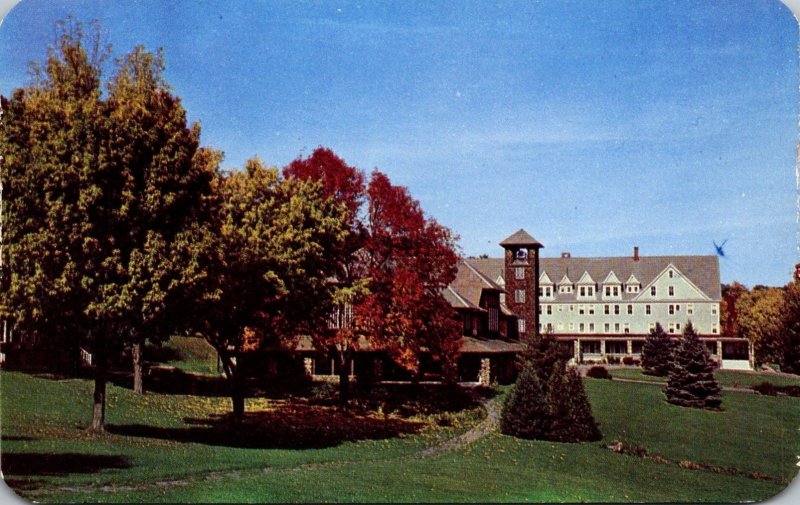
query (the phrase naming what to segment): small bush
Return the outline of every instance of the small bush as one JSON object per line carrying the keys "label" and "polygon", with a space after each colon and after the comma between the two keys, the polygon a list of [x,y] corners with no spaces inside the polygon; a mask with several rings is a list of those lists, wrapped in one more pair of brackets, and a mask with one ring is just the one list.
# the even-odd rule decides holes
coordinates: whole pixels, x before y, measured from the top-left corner
{"label": "small bush", "polygon": [[592,366],[587,372],[587,377],[599,379],[606,379],[611,380],[612,376],[605,367],[601,366]]}
{"label": "small bush", "polygon": [[615,356],[608,356],[607,359],[607,363],[610,364],[620,364],[621,361],[619,357]]}
{"label": "small bush", "polygon": [[638,365],[640,364],[640,360],[631,356],[627,356],[623,357],[622,362],[623,364],[629,366]]}

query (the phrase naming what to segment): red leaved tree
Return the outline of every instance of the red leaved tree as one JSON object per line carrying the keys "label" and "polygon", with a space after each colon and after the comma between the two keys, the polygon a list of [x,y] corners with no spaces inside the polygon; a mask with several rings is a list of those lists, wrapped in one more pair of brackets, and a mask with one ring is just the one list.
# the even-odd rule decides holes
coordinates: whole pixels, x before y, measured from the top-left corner
{"label": "red leaved tree", "polygon": [[325,194],[343,204],[349,211],[350,238],[339,252],[338,288],[334,297],[337,308],[332,316],[329,327],[312,335],[317,348],[326,350],[336,357],[340,372],[340,400],[347,402],[349,387],[349,371],[356,352],[365,346],[386,351],[397,363],[413,372],[418,370],[420,354],[426,352],[442,360],[447,380],[456,380],[456,362],[460,341],[460,334],[454,311],[440,293],[455,277],[458,258],[452,233],[432,219],[426,218],[417,201],[410,197],[406,188],[392,185],[387,176],[376,171],[365,188],[365,174],[346,163],[328,148],[318,148],[308,158],[295,160],[283,170],[286,177],[320,181]]}

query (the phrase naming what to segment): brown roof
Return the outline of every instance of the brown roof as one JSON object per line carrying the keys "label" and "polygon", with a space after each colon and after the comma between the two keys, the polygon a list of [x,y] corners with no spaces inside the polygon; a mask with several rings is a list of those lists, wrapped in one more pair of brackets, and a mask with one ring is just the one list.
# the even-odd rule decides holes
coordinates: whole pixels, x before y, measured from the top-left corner
{"label": "brown roof", "polygon": [[[644,288],[671,264],[712,300],[721,300],[721,292],[718,256],[640,256],[638,261],[627,255],[626,257],[574,257],[564,258],[560,257],[540,259],[540,274],[546,273],[551,280],[557,283],[565,274],[575,283],[586,271],[596,282],[601,283],[612,270],[618,278],[625,281],[633,274]],[[491,279],[505,278],[505,267],[503,258],[465,259],[473,267]],[[569,301],[576,299],[576,292],[569,294],[554,293],[555,300]],[[622,292],[622,300],[632,299],[639,294]]]}
{"label": "brown roof", "polygon": [[499,243],[502,247],[510,246],[519,246],[539,248],[544,246],[523,229],[521,229],[516,232]]}
{"label": "brown roof", "polygon": [[441,292],[446,301],[454,308],[462,308],[482,311],[484,310],[477,305],[471,302],[464,296],[458,293],[452,286],[449,286]]}
{"label": "brown roof", "polygon": [[523,347],[521,343],[516,341],[495,339],[484,339],[464,336],[462,340],[462,344],[460,350],[461,353],[471,354],[494,353],[513,353],[520,352]]}
{"label": "brown roof", "polygon": [[[458,270],[455,280],[448,286],[460,297],[473,306],[479,307],[482,293],[484,289],[502,292],[505,290],[468,261],[461,261],[458,266]],[[463,303],[459,299],[458,304],[453,306],[457,307]]]}

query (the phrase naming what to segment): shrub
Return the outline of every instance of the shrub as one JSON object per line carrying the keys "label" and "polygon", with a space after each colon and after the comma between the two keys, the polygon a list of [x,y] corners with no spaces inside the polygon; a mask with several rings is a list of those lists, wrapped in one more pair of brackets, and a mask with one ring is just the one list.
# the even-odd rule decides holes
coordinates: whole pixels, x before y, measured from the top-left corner
{"label": "shrub", "polygon": [[629,366],[638,365],[640,364],[640,360],[631,356],[626,356],[622,358],[622,363]]}
{"label": "shrub", "polygon": [[602,366],[592,366],[586,373],[587,377],[599,379],[606,379],[611,380],[612,376],[606,368]]}
{"label": "shrub", "polygon": [[580,376],[576,368],[560,366],[555,366],[548,384],[547,399],[548,411],[551,422],[545,438],[552,441],[567,442],[596,441],[602,438],[599,428],[591,413],[591,408]]}
{"label": "shrub", "polygon": [[800,386],[795,386],[791,385],[783,386],[776,385],[766,381],[752,387],[753,390],[764,395],[777,396],[782,394],[794,397],[800,397]]}

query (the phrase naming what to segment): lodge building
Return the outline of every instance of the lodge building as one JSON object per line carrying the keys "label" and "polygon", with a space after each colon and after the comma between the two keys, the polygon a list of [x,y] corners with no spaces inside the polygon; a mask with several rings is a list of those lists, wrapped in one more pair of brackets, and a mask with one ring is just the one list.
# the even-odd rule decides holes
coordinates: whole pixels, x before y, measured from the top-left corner
{"label": "lodge building", "polygon": [[553,258],[540,258],[541,243],[521,229],[499,243],[506,250],[503,258],[469,258],[461,261],[456,278],[444,294],[463,322],[462,368],[465,373],[478,367],[480,380],[503,380],[508,361],[521,349],[520,341],[536,328],[543,332],[550,332],[564,345],[570,347],[575,363],[635,363],[639,360],[643,343],[648,333],[658,323],[677,339],[690,320],[711,355],[723,368],[752,369],[752,350],[746,339],[723,337],[720,330],[720,312],[721,290],[718,258],[714,256],[640,256],[637,246],[629,257],[572,257],[568,252]]}

